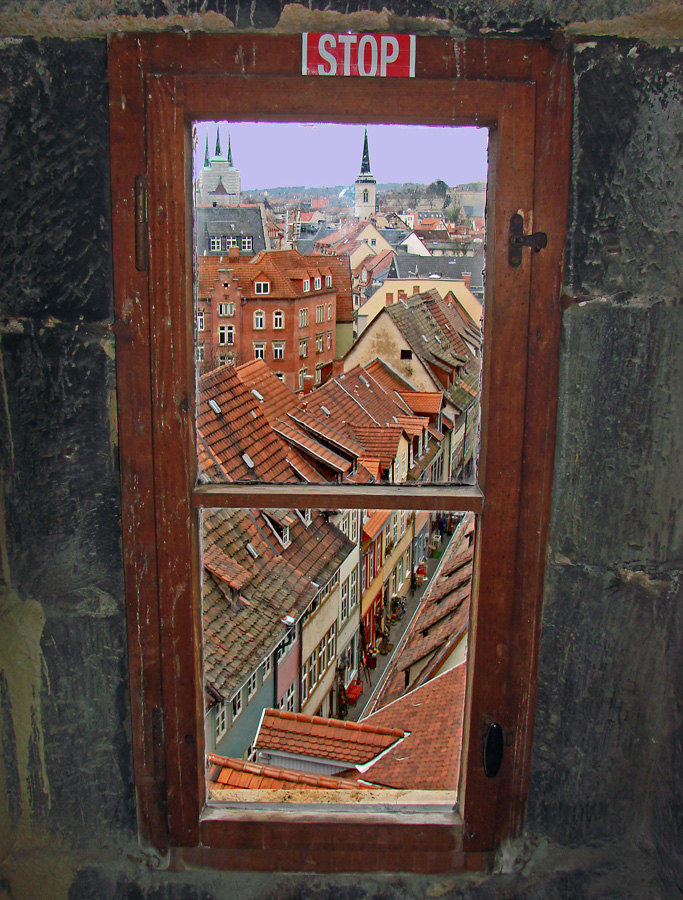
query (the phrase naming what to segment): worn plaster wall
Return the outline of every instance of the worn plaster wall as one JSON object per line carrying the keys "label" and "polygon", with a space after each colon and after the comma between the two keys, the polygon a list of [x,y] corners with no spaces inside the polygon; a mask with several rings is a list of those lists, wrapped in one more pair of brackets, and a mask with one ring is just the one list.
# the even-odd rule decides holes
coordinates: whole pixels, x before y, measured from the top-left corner
{"label": "worn plaster wall", "polygon": [[[563,4],[550,0],[431,3],[401,2],[359,13],[355,3],[337,4],[323,13],[277,3],[35,0],[1,5],[0,74],[0,467],[2,476],[0,640],[0,899],[219,900],[226,898],[503,898],[641,898],[678,896],[683,888],[682,787],[681,570],[683,547],[681,250],[683,61],[678,50],[662,46],[679,38],[680,8],[636,0]],[[137,847],[128,709],[114,410],[106,97],[106,31],[113,29],[276,27],[284,30],[333,22],[346,28],[393,27],[440,33],[553,35],[599,35],[576,48],[574,138],[556,470],[527,838],[502,852],[497,873],[486,877],[176,875],[151,869]]]}

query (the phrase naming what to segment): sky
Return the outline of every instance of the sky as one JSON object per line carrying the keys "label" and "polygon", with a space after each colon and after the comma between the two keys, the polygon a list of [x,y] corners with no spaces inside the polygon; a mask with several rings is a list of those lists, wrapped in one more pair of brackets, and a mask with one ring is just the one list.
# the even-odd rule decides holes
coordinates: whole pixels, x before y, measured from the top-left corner
{"label": "sky", "polygon": [[[221,151],[226,156],[229,131],[234,165],[240,170],[242,192],[262,188],[295,186],[316,187],[353,184],[360,170],[363,146],[364,125],[327,124],[220,122]],[[428,184],[440,178],[450,185],[486,180],[488,131],[484,128],[389,125],[368,125],[368,134],[371,171],[377,182],[415,182]],[[209,139],[209,154],[213,157],[216,141],[216,123],[203,122],[196,125],[195,171],[203,165],[207,131]]]}

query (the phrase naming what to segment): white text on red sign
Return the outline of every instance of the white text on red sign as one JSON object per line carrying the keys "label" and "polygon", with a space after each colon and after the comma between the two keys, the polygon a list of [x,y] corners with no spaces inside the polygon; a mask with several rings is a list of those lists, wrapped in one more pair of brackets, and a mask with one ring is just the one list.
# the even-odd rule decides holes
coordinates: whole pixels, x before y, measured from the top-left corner
{"label": "white text on red sign", "polygon": [[302,75],[379,77],[415,77],[415,35],[404,35],[329,33],[303,33],[302,38]]}

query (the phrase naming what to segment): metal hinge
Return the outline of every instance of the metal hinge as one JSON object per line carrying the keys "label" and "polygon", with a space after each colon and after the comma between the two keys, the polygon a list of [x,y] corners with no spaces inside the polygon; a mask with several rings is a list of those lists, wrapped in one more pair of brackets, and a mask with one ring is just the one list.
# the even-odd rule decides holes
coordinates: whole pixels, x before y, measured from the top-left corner
{"label": "metal hinge", "polygon": [[530,235],[524,235],[524,220],[522,214],[514,214],[510,220],[509,247],[509,264],[514,267],[519,267],[522,262],[522,248],[525,246],[531,247],[536,253],[547,246],[547,235],[542,232],[536,232]]}
{"label": "metal hinge", "polygon": [[148,238],[147,227],[147,191],[146,176],[138,174],[135,178],[135,262],[137,271],[147,271],[148,260],[147,249]]}

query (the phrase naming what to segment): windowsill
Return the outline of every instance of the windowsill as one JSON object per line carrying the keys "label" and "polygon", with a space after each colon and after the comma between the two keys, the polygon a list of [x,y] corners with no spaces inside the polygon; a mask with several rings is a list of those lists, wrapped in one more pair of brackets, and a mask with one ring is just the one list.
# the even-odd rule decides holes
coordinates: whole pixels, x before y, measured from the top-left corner
{"label": "windowsill", "polygon": [[[438,792],[376,792],[402,794],[395,802],[375,801],[360,808],[357,801],[339,804],[339,791],[331,791],[335,796],[322,800],[322,792],[301,792],[302,803],[274,802],[264,797],[260,803],[257,791],[243,791],[250,794],[249,802],[227,801],[205,807],[200,820],[200,845],[196,847],[175,847],[171,849],[170,868],[182,871],[200,867],[227,870],[338,872],[409,871],[425,874],[484,869],[491,864],[490,854],[463,852],[463,820],[453,808],[454,794]],[[311,803],[302,796],[307,793],[316,793]],[[406,795],[415,793],[415,798],[408,803]]]}

